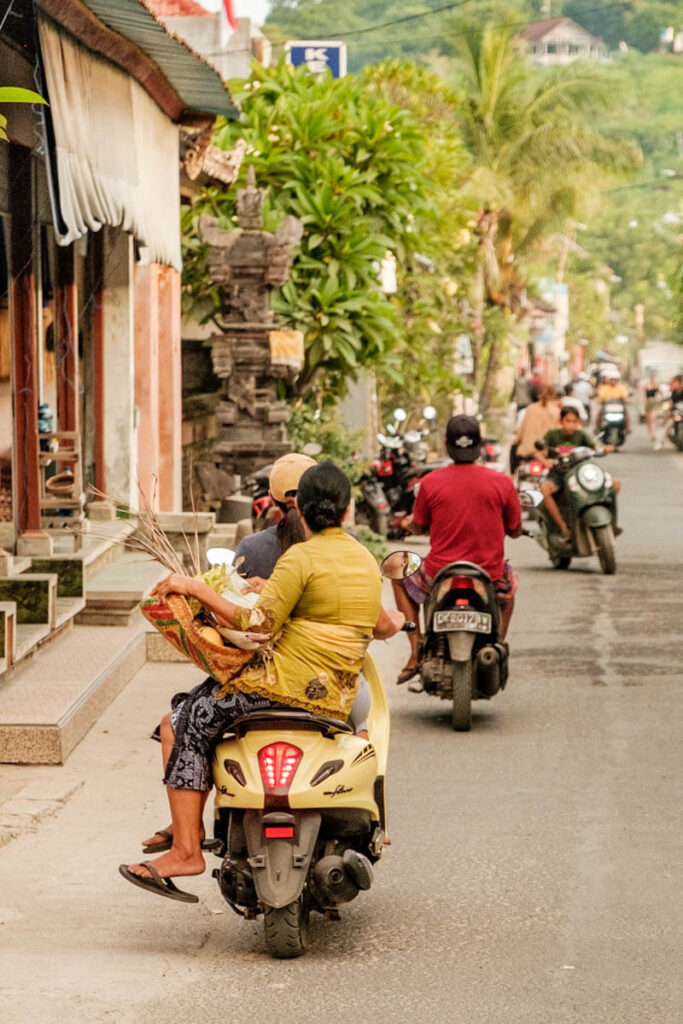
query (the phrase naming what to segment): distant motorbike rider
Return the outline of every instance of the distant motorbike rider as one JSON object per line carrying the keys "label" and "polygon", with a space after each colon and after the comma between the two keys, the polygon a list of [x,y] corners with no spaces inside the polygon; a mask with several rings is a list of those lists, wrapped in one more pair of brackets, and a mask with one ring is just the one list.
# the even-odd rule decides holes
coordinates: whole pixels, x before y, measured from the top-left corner
{"label": "distant motorbike rider", "polygon": [[680,375],[675,375],[669,383],[669,395],[665,405],[666,410],[661,430],[661,438],[656,447],[661,450],[663,440],[667,438],[669,431],[673,421],[673,410],[676,405],[683,402],[683,377]]}
{"label": "distant motorbike rider", "polygon": [[411,656],[396,680],[401,684],[419,673],[419,608],[427,599],[435,576],[442,567],[456,561],[471,561],[491,575],[501,607],[501,640],[505,637],[513,609],[517,577],[504,554],[505,535],[516,537],[522,534],[521,507],[512,479],[504,474],[492,473],[482,465],[476,465],[482,442],[479,424],[474,416],[456,415],[447,424],[445,445],[453,464],[433,472],[422,481],[412,514],[403,523],[408,531],[416,534],[429,532],[431,548],[418,573],[403,580],[392,581],[397,607],[418,629],[410,634]]}
{"label": "distant motorbike rider", "polygon": [[[549,430],[542,439],[546,449],[550,448],[557,449],[560,454],[568,453],[573,449],[581,446],[596,449],[596,441],[590,433],[581,427],[581,420],[573,407],[564,406],[560,412],[560,427]],[[564,478],[555,467],[554,458],[546,458],[546,463],[550,468],[549,476],[541,488],[547,511],[557,526],[564,541],[571,540],[571,535],[554,496],[560,492],[564,485]],[[614,450],[613,446],[606,445],[603,450],[610,453]],[[614,480],[614,491],[619,492],[619,481]]]}
{"label": "distant motorbike rider", "polygon": [[580,371],[576,376],[572,383],[572,395],[580,400],[584,407],[586,414],[586,421],[590,420],[591,403],[591,399],[593,395],[593,388],[588,375],[585,371]]}
{"label": "distant motorbike rider", "polygon": [[601,429],[604,404],[609,401],[622,401],[624,410],[624,422],[626,433],[630,432],[630,423],[628,405],[629,393],[627,388],[622,384],[620,375],[615,369],[608,372],[604,382],[598,388],[597,393],[598,409],[595,426],[597,431]]}

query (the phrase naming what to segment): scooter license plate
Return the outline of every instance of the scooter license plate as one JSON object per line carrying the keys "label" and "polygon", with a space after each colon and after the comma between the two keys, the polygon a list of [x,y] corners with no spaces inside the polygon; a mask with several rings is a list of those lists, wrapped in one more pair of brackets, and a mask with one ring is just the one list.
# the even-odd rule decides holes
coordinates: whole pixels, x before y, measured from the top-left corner
{"label": "scooter license plate", "polygon": [[492,618],[490,614],[465,609],[437,610],[434,615],[433,628],[435,632],[462,631],[485,633],[490,633],[492,624]]}

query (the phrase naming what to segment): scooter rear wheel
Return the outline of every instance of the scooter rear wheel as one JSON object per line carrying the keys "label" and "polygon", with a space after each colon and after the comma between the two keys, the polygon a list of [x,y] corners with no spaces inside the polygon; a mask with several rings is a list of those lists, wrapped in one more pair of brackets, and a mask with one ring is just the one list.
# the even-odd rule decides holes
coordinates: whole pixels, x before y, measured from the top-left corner
{"label": "scooter rear wheel", "polygon": [[266,948],[269,954],[276,958],[294,958],[303,954],[307,949],[309,912],[308,901],[303,893],[299,899],[281,908],[266,907],[264,913],[264,924]]}
{"label": "scooter rear wheel", "polygon": [[453,675],[452,680],[452,728],[457,731],[469,731],[471,727],[471,712],[473,668],[472,662],[452,662]]}

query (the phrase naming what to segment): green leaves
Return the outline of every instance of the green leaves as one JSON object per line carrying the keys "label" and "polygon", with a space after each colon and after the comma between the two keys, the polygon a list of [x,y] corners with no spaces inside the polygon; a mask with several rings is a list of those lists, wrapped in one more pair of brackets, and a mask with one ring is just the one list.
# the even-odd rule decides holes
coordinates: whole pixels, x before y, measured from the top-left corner
{"label": "green leaves", "polygon": [[[0,103],[29,103],[45,104],[48,102],[44,98],[37,93],[27,89],[16,87],[0,87]],[[0,114],[0,140],[9,141],[6,131],[7,123],[7,117]]]}
{"label": "green leaves", "polygon": [[[296,383],[297,394],[340,393],[357,370],[380,363],[395,343],[401,322],[396,309],[379,288],[379,264],[389,249],[402,259],[420,243],[414,231],[414,218],[427,203],[429,188],[424,172],[427,133],[413,115],[387,100],[381,91],[357,76],[318,80],[304,68],[294,69],[283,62],[270,70],[255,65],[249,81],[230,84],[244,111],[238,123],[221,122],[213,141],[228,150],[241,136],[248,144],[244,170],[253,163],[259,186],[268,188],[268,202],[273,224],[286,215],[296,216],[304,226],[304,236],[293,262],[290,281],[272,296],[272,306],[285,325],[301,329],[305,339],[306,363]],[[196,237],[196,219],[203,212],[234,218],[236,186],[226,193],[208,189],[197,198],[192,214],[183,219],[185,301],[203,303],[212,296],[204,268],[204,252]]]}

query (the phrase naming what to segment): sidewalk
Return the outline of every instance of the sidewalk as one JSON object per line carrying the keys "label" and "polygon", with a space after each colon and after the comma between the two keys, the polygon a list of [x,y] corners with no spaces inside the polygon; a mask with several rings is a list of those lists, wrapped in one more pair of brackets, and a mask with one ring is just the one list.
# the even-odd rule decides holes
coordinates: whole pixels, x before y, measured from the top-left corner
{"label": "sidewalk", "polygon": [[[103,794],[116,782],[116,772],[128,764],[127,750],[140,760],[140,804],[147,802],[160,776],[158,768],[159,746],[147,738],[166,709],[174,692],[190,688],[203,678],[203,674],[188,662],[176,663],[150,661],[144,664],[98,719],[70,756],[66,765],[0,764],[0,847],[35,831],[42,821],[58,815],[86,786]],[[160,786],[154,795],[161,798],[160,816],[165,819],[167,812],[163,805],[163,793]],[[99,631],[106,637],[112,631],[103,626]],[[88,632],[97,628],[87,627]]]}

